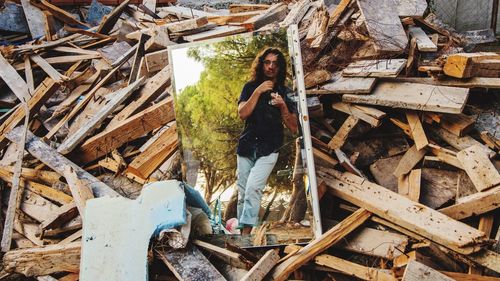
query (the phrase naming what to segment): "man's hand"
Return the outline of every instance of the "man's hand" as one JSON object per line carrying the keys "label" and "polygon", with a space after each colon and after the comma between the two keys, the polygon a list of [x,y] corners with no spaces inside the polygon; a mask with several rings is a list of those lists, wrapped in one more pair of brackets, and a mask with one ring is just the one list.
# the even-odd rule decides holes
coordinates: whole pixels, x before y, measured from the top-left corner
{"label": "man's hand", "polygon": [[271,93],[271,103],[272,105],[277,107],[281,109],[286,105],[282,97],[277,93]]}
{"label": "man's hand", "polygon": [[274,82],[270,80],[269,80],[262,83],[255,89],[254,93],[261,94],[266,92],[272,90],[274,86]]}

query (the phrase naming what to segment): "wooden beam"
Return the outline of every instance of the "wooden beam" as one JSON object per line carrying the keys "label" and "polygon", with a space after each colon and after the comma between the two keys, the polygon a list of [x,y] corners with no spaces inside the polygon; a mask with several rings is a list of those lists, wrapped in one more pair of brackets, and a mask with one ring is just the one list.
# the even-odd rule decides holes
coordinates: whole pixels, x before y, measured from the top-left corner
{"label": "wooden beam", "polygon": [[376,82],[376,78],[354,77],[342,77],[339,72],[332,74],[330,80],[332,81],[323,85],[318,89],[311,89],[306,91],[307,94],[369,94],[372,90]]}
{"label": "wooden beam", "polygon": [[[357,118],[366,122],[372,126],[372,127],[376,127],[380,126],[381,122],[382,121],[378,118],[370,115],[363,109],[367,109],[369,107],[367,107],[340,102],[337,102],[332,104],[332,108],[339,111],[349,114]],[[383,113],[382,111],[379,112]],[[385,117],[385,112],[384,115]]]}
{"label": "wooden beam", "polygon": [[336,149],[340,149],[344,144],[347,139],[349,134],[354,127],[358,124],[359,121],[360,120],[352,115],[349,115],[347,119],[344,122],[335,135],[330,141],[328,144],[328,147],[333,150]]}
{"label": "wooden beam", "polygon": [[415,143],[417,150],[420,150],[426,147],[429,143],[424,130],[419,116],[416,112],[412,111],[408,111],[407,110],[406,115],[413,139]]}
{"label": "wooden beam", "polygon": [[423,84],[409,83],[403,83],[381,82],[375,88],[371,95],[355,95],[349,94],[343,95],[342,99],[344,102],[369,104],[400,108],[448,113],[461,113],[467,101],[469,89],[449,87],[435,86]]}
{"label": "wooden beam", "polygon": [[282,3],[275,3],[269,7],[266,11],[259,15],[253,17],[249,19],[242,23],[243,26],[249,30],[257,30],[262,27],[270,23],[282,21],[286,16],[288,12],[287,4]]}
{"label": "wooden beam", "polygon": [[283,27],[287,27],[292,24],[299,24],[302,19],[311,7],[312,5],[312,1],[310,0],[300,0],[302,1],[295,2],[295,3],[290,11],[283,21],[280,22],[280,26]]}
{"label": "wooden beam", "polygon": [[445,78],[436,79],[434,78],[412,77],[400,77],[396,78],[388,78],[383,80],[395,82],[395,81],[402,82],[406,82],[424,84],[439,86],[457,87],[470,88],[487,88],[496,89],[500,88],[500,78],[494,78],[476,77],[467,79]]}
{"label": "wooden beam", "polygon": [[98,28],[97,29],[97,33],[104,34],[109,34],[112,30],[112,29],[118,20],[124,9],[127,7],[130,0],[126,0],[122,2],[117,6],[115,8],[111,13],[104,16]]}
{"label": "wooden beam", "polygon": [[28,101],[31,97],[30,90],[27,84],[12,66],[3,56],[4,55],[0,54],[0,76],[5,83],[12,91],[21,102]]}
{"label": "wooden beam", "polygon": [[20,273],[26,276],[35,276],[46,275],[59,272],[79,272],[81,244],[79,241],[65,245],[51,245],[31,248],[11,251],[7,252],[3,258],[4,269],[9,272],[15,272]]}
{"label": "wooden beam", "polygon": [[424,205],[412,201],[379,185],[370,182],[362,178],[349,173],[342,173],[332,170],[326,170],[320,169],[319,176],[330,188],[332,194],[368,210],[400,226],[414,231],[427,238],[463,254],[469,254],[480,249],[481,244],[486,242],[486,238],[483,233],[467,225],[452,219]]}
{"label": "wooden beam", "polygon": [[439,49],[438,48],[429,38],[427,34],[422,30],[422,28],[414,26],[410,26],[408,29],[410,36],[416,39],[417,46],[419,51],[422,52],[435,52]]}
{"label": "wooden beam", "polygon": [[277,250],[272,249],[267,251],[264,255],[240,280],[243,281],[257,281],[264,280],[264,278],[267,274],[278,262],[280,258],[279,253],[278,255]]}
{"label": "wooden beam", "polygon": [[254,264],[248,260],[242,255],[228,250],[227,249],[218,247],[209,243],[198,240],[193,240],[193,244],[206,251],[209,255],[213,255],[231,266],[248,270],[254,266]]}
{"label": "wooden beam", "polygon": [[57,150],[60,154],[68,154],[89,135],[93,133],[101,124],[115,109],[118,106],[128,98],[141,84],[144,78],[140,78],[142,79],[137,80],[131,84],[113,93],[113,97],[103,106],[87,121],[85,125],[81,127],[74,133],[64,140]]}
{"label": "wooden beam", "polygon": [[482,191],[498,185],[500,185],[500,174],[495,167],[484,150],[481,146],[474,145],[457,153],[457,158],[460,162],[469,177],[478,191]]}
{"label": "wooden beam", "polygon": [[65,204],[59,207],[57,211],[50,214],[50,217],[40,223],[39,228],[42,230],[54,229],[59,227],[75,218],[78,214],[78,210],[76,205],[74,201],[70,202],[72,203]]}
{"label": "wooden beam", "polygon": [[83,26],[90,27],[90,26],[76,19],[73,15],[58,7],[44,0],[31,0],[31,3],[36,6],[40,8],[40,9],[47,10],[55,17],[61,21],[65,23],[70,25]]}
{"label": "wooden beam", "polygon": [[442,273],[452,278],[457,281],[500,281],[500,278],[496,277],[487,276],[473,275],[465,273],[453,272],[443,271],[439,271]]}
{"label": "wooden beam", "polygon": [[452,218],[457,220],[461,220],[473,216],[483,214],[490,211],[494,210],[500,206],[500,186],[498,186],[482,192],[476,193],[465,197],[459,198],[455,204],[445,208],[439,209],[440,212]]}
{"label": "wooden beam", "polygon": [[45,18],[43,12],[38,8],[32,5],[29,0],[21,0],[21,3],[24,13],[31,35],[33,39],[37,39],[45,35],[44,25],[45,27]]}
{"label": "wooden beam", "polygon": [[416,145],[413,145],[404,155],[403,157],[398,164],[398,165],[393,173],[395,177],[399,177],[409,173],[415,166],[418,163],[422,160],[426,153],[426,150],[417,150]]}
{"label": "wooden beam", "polygon": [[443,68],[443,71],[446,75],[458,78],[480,77],[481,62],[489,60],[496,60],[500,59],[500,54],[495,53],[478,52],[480,53],[463,53],[453,54],[447,57],[446,63]]}
{"label": "wooden beam", "polygon": [[310,243],[288,259],[276,267],[272,272],[271,280],[282,281],[286,280],[291,273],[323,251],[338,242],[344,237],[365,222],[370,217],[371,213],[363,209],[359,209],[341,222]]}
{"label": "wooden beam", "polygon": [[183,36],[184,41],[193,42],[200,41],[215,38],[222,37],[235,34],[241,33],[246,31],[246,27],[236,26],[220,26],[216,27],[211,30],[206,31],[195,34]]}
{"label": "wooden beam", "polygon": [[84,218],[84,212],[87,200],[95,198],[94,197],[92,190],[88,183],[84,183],[81,179],[81,175],[79,176],[70,166],[66,170],[64,175],[65,177],[73,197],[76,207],[77,207],[81,217]]}
{"label": "wooden beam", "polygon": [[119,147],[123,144],[138,138],[149,132],[166,124],[175,118],[173,107],[173,100],[171,97],[162,101],[157,104],[146,109],[120,122],[113,127],[90,138],[77,149],[74,154],[76,158],[83,162],[89,162],[98,158],[110,152],[114,149]]}
{"label": "wooden beam", "polygon": [[64,80],[68,80],[69,78],[61,74],[55,69],[45,60],[39,55],[38,54],[34,54],[30,56],[31,60],[34,62],[41,68],[56,82],[61,82]]}
{"label": "wooden beam", "polygon": [[396,77],[402,70],[405,66],[407,61],[406,59],[392,59],[388,60],[363,60],[350,63],[343,71],[342,74],[343,76],[352,77]]}
{"label": "wooden beam", "polygon": [[168,65],[168,50],[162,50],[150,53],[149,53],[144,56],[147,69],[150,74],[154,73],[163,69]]}
{"label": "wooden beam", "polygon": [[[26,142],[26,150],[36,158],[58,173],[64,175],[66,166],[72,167],[77,173],[82,181],[87,185],[92,187],[93,192],[96,197],[101,197],[107,195],[114,197],[119,195],[118,193],[81,168],[58,153],[39,138],[35,136],[30,132],[28,132]],[[19,143],[21,136],[21,128],[18,127],[7,134],[7,138],[13,142]]]}

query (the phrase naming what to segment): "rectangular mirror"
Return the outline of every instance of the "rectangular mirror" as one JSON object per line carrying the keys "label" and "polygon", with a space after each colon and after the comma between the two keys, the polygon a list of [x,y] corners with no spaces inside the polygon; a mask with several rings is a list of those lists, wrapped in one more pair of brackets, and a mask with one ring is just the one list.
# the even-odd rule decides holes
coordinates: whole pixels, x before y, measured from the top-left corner
{"label": "rectangular mirror", "polygon": [[250,246],[306,242],[321,234],[321,227],[311,142],[297,28],[293,26],[288,29],[280,29],[264,32],[243,34],[199,42],[169,46],[169,57],[172,67],[175,113],[183,160],[183,177],[186,182],[200,191],[214,212],[215,229],[230,236],[237,233],[245,234],[252,230]]}

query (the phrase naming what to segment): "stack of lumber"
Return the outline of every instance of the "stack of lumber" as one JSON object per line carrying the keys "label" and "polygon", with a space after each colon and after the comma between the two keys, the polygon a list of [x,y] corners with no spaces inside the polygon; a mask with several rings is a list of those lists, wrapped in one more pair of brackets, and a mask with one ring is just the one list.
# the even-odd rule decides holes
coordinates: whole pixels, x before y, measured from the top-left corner
{"label": "stack of lumber", "polygon": [[[174,251],[157,248],[152,251],[160,265],[150,276],[151,280],[261,280],[265,278],[276,280],[500,280],[499,232],[500,181],[498,112],[500,80],[500,54],[493,52],[464,53],[461,38],[426,18],[426,0],[341,0],[337,5],[313,0],[271,4],[233,4],[226,10],[209,9],[205,11],[176,6],[156,7],[156,1],[144,1],[141,6],[127,0],[112,8],[97,3],[65,10],[47,1],[7,2],[0,14],[0,26],[2,42],[0,61],[0,107],[5,109],[0,117],[0,176],[3,189],[1,249],[4,253],[2,277],[15,273],[44,280],[79,280],[82,215],[86,199],[105,196],[136,197],[145,183],[176,177],[180,169],[170,70],[166,46],[298,24],[308,99],[319,100],[321,106],[309,110],[324,234],[306,245],[292,245],[277,248],[243,249],[237,244],[214,245],[203,241],[191,241],[185,249]],[[22,14],[28,21],[18,22],[3,13]]]}

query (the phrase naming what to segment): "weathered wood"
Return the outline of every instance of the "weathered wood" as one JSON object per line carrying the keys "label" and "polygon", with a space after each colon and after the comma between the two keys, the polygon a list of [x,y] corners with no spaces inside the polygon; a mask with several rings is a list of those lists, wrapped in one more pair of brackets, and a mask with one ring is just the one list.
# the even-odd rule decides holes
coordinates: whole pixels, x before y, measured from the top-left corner
{"label": "weathered wood", "polygon": [[65,177],[74,200],[74,202],[82,218],[84,217],[84,212],[87,200],[95,198],[94,197],[92,190],[88,183],[84,183],[80,178],[83,176],[77,174],[71,167],[67,167],[64,175]]}
{"label": "weathered wood", "polygon": [[129,103],[117,114],[113,118],[107,126],[106,131],[137,112],[141,109],[144,108],[151,102],[155,99],[164,91],[165,91],[169,84],[170,83],[171,75],[170,67],[166,67],[152,77],[147,80],[145,84],[138,93],[138,99]]}
{"label": "weathered wood", "polygon": [[325,70],[314,70],[314,71],[307,73],[304,78],[304,81],[306,89],[309,88],[314,87],[323,83],[329,80],[330,80],[331,74],[329,71]]}
{"label": "weathered wood", "polygon": [[345,241],[339,243],[336,247],[350,251],[366,255],[388,259],[392,259],[401,255],[403,255],[402,249],[406,247],[408,243],[408,239],[406,236],[392,232],[379,230],[371,228],[365,227],[353,233],[345,238]]}
{"label": "weathered wood", "polygon": [[156,250],[156,253],[159,257],[175,275],[180,280],[186,281],[207,280],[221,281],[226,280],[205,257],[194,245],[187,244],[189,245],[184,249]]}
{"label": "weathered wood", "polygon": [[423,280],[436,281],[454,281],[454,279],[447,276],[423,264],[416,261],[410,261],[405,270],[402,281],[419,281]]}
{"label": "weathered wood", "polygon": [[127,7],[130,0],[126,0],[122,2],[111,12],[111,13],[104,16],[96,32],[102,34],[109,34],[109,33],[112,29],[118,20],[121,14],[126,7]]}
{"label": "weathered wood", "polygon": [[[166,48],[170,45],[174,44],[174,43],[170,41],[169,35],[168,33],[168,29],[166,25],[161,25],[163,26],[153,26],[149,31],[148,35],[152,37],[145,42],[144,47],[144,49],[149,52],[154,51],[161,50]],[[143,56],[143,54],[140,55]]]}
{"label": "weathered wood", "polygon": [[336,149],[340,149],[344,144],[347,139],[350,132],[358,123],[359,119],[352,115],[349,115],[349,116],[344,122],[335,135],[330,141],[328,144],[328,147],[333,150]]}
{"label": "weathered wood", "polygon": [[249,19],[242,23],[242,25],[249,30],[256,30],[270,23],[282,21],[286,16],[288,12],[287,4],[281,3],[276,3],[269,7],[266,11],[259,15],[253,17]]}
{"label": "weathered wood", "polygon": [[372,0],[357,0],[358,6],[365,20],[365,24],[371,37],[374,41],[376,45],[376,49],[381,52],[393,52],[400,53],[404,51],[408,42],[406,35],[396,10],[394,8],[396,4],[394,0],[384,0],[380,1]]}
{"label": "weathered wood", "polygon": [[330,80],[332,81],[323,85],[319,89],[315,90],[307,90],[306,93],[309,94],[367,94],[371,92],[376,82],[376,78],[350,77],[342,77],[339,72],[332,74]]}
{"label": "weathered wood", "polygon": [[376,268],[372,268],[363,266],[331,255],[320,255],[314,258],[315,264],[326,266],[342,272],[348,275],[357,277],[363,280],[392,281],[398,280],[397,278],[391,275]]}
{"label": "weathered wood", "polygon": [[299,23],[311,7],[313,3],[309,0],[302,0],[300,1],[295,3],[294,5],[286,17],[280,24],[281,27],[286,27],[292,24],[299,24]]}
{"label": "weathered wood", "polygon": [[148,72],[151,74],[158,71],[163,69],[164,68],[168,65],[168,50],[161,50],[155,52],[149,53],[145,55],[145,61]]}
{"label": "weathered wood", "polygon": [[427,1],[425,0],[395,0],[396,3],[399,17],[422,17],[427,8]]}
{"label": "weathered wood", "polygon": [[355,175],[348,173],[341,173],[331,170],[327,171],[322,169],[319,173],[320,177],[330,188],[332,194],[368,210],[400,226],[408,229],[461,253],[469,254],[480,249],[480,247],[468,247],[471,246],[478,246],[485,242],[484,233],[467,225],[452,219],[424,205],[412,201],[405,197]]}
{"label": "weathered wood", "polygon": [[[445,64],[443,68],[443,71],[446,75],[458,78],[480,77],[487,73],[482,73],[482,68],[487,68],[488,62],[486,62],[486,65],[481,65],[482,61],[492,60],[496,60],[500,59],[500,55],[496,53],[461,53],[455,54],[448,56]],[[490,77],[489,75],[484,77]],[[497,76],[491,76],[497,78]]]}
{"label": "weathered wood", "polygon": [[45,22],[45,18],[43,12],[38,8],[32,5],[29,0],[22,0],[21,3],[30,32],[33,39],[39,38],[45,35],[45,29],[44,31]]}
{"label": "weathered wood", "polygon": [[308,31],[306,35],[305,41],[309,44],[310,49],[316,49],[321,47],[321,43],[324,39],[328,30],[328,25],[329,19],[327,10],[325,6],[320,6],[317,10],[309,26]]}
{"label": "weathered wood", "polygon": [[61,74],[48,63],[47,61],[37,54],[35,54],[30,56],[31,60],[34,62],[41,68],[56,82],[60,82],[64,80],[68,80],[68,77],[65,76]]}
{"label": "weathered wood", "polygon": [[[61,84],[54,82],[52,79],[48,78],[41,83],[35,91],[32,97],[28,102],[28,106],[30,110],[30,115],[36,114],[40,108],[59,88]],[[5,138],[5,134],[11,130],[18,125],[25,116],[25,111],[23,107],[18,107],[0,126],[0,148],[5,147],[6,142]]]}
{"label": "weathered wood", "polygon": [[[98,197],[108,195],[113,197],[118,195],[118,193],[81,168],[58,153],[46,144],[39,138],[35,136],[30,132],[28,132],[26,142],[26,150],[35,157],[44,163],[59,174],[64,175],[65,169],[68,166],[73,168],[79,175],[82,181],[89,186],[91,186],[95,196]],[[21,137],[21,128],[18,127],[7,134],[7,138],[12,141],[18,143]]]}
{"label": "weathered wood", "polygon": [[330,27],[332,27],[338,24],[339,20],[341,19],[341,15],[344,13],[351,2],[351,0],[341,0],[337,7],[335,9],[330,15],[330,17],[328,25]]}
{"label": "weathered wood", "polygon": [[467,79],[444,78],[442,79],[429,78],[413,77],[400,77],[396,78],[389,78],[386,80],[394,81],[416,83],[425,84],[439,86],[460,87],[467,88],[487,88],[496,89],[500,88],[500,78],[495,78],[475,77]]}
{"label": "weathered wood", "polygon": [[414,26],[410,26],[408,30],[411,37],[416,38],[417,47],[420,52],[435,52],[439,49],[438,48],[429,38],[425,32],[419,27]]}
{"label": "weathered wood", "polygon": [[254,266],[254,264],[248,260],[242,255],[223,248],[218,247],[209,243],[198,240],[194,240],[193,243],[195,245],[209,253],[209,255],[213,255],[231,266],[248,270]]}
{"label": "weathered wood", "polygon": [[409,83],[403,83],[381,82],[376,87],[371,95],[353,95],[349,94],[343,95],[342,99],[346,102],[369,104],[400,108],[449,113],[461,113],[467,101],[469,89],[449,87],[435,86],[423,84]]}
{"label": "weathered wood", "polygon": [[475,119],[467,115],[463,114],[444,114],[439,122],[439,126],[453,134],[459,137],[461,137],[465,135],[469,132],[474,129]]}
{"label": "weathered wood", "polygon": [[266,10],[271,6],[268,4],[257,4],[233,3],[229,5],[229,9],[230,13],[237,13],[251,11],[257,11]]}
{"label": "weathered wood", "polygon": [[396,177],[399,177],[410,172],[415,166],[416,164],[422,160],[425,155],[426,151],[427,150],[418,150],[414,144],[410,149],[406,152],[393,173]]}
{"label": "weathered wood", "polygon": [[465,197],[459,198],[454,205],[438,210],[442,213],[448,216],[457,220],[461,220],[473,216],[486,213],[499,207],[500,205],[500,186],[495,187],[486,191],[476,193]]}
{"label": "weathered wood", "polygon": [[246,31],[246,27],[234,26],[219,26],[217,27],[216,27],[211,30],[191,35],[183,36],[183,39],[189,42],[193,42],[205,40],[220,37],[236,34],[241,33]]}
{"label": "weathered wood", "polygon": [[61,21],[65,23],[71,25],[82,26],[91,27],[86,24],[76,19],[73,15],[58,7],[44,0],[32,0],[31,3],[41,9],[49,11],[52,15]]}
{"label": "weathered wood", "polygon": [[267,251],[264,255],[240,280],[243,281],[258,281],[263,280],[267,273],[276,265],[280,258],[276,250],[270,249],[272,250]]}
{"label": "weathered wood", "polygon": [[458,150],[463,150],[476,145],[482,148],[489,157],[493,157],[496,153],[488,148],[488,147],[479,142],[473,138],[467,135],[462,137],[458,137],[455,135],[441,128],[428,127],[428,131],[430,132],[450,145],[454,148]]}
{"label": "weathered wood", "polygon": [[[219,25],[219,26],[226,25],[233,23],[240,23],[245,21],[254,16],[258,15],[262,13],[262,11],[250,11],[248,12],[234,13],[221,15],[213,16],[208,17],[208,22],[211,23]],[[183,30],[178,32],[183,32],[191,30],[198,30],[206,25],[205,23],[204,25],[191,29]]]}
{"label": "weathered wood", "polygon": [[22,33],[30,33],[29,26],[28,26],[22,6],[13,2],[3,2],[3,8],[0,12],[0,30],[5,31],[15,32]]}
{"label": "weathered wood", "polygon": [[146,150],[135,158],[128,166],[127,171],[141,178],[145,179],[149,177],[152,173],[160,167],[163,162],[167,159],[176,151],[178,143],[177,132],[177,127],[175,124],[163,132],[161,134],[158,139],[151,144]]}
{"label": "weathered wood", "polygon": [[78,214],[78,210],[76,205],[74,201],[73,202],[60,206],[57,211],[50,214],[50,217],[49,217],[40,223],[39,227],[41,230],[54,229],[59,227],[75,218]]}
{"label": "weathered wood", "polygon": [[500,184],[500,174],[492,163],[482,147],[474,145],[457,153],[457,159],[461,162],[462,166],[478,191],[482,191]]}
{"label": "weathered wood", "polygon": [[58,272],[79,272],[81,242],[75,242],[67,245],[52,245],[25,249],[8,251],[3,258],[4,265],[6,271],[20,273],[26,276],[35,276],[46,275]]}
{"label": "weathered wood", "polygon": [[11,65],[0,53],[0,76],[5,83],[12,91],[20,101],[28,101],[31,97],[29,88],[27,84]]}
{"label": "weathered wood", "polygon": [[420,150],[426,147],[429,143],[424,130],[419,116],[416,112],[412,111],[408,111],[407,110],[406,115],[413,139],[415,143],[417,150]]}
{"label": "weathered wood", "polygon": [[271,279],[274,280],[286,280],[291,273],[323,251],[339,241],[344,237],[366,221],[370,217],[371,213],[363,209],[359,209],[341,222],[326,232],[320,237],[317,238],[300,250],[294,255],[276,267],[272,272]]}
{"label": "weathered wood", "polygon": [[114,149],[119,147],[125,143],[138,138],[151,131],[171,121],[175,118],[173,107],[173,98],[168,98],[144,110],[120,122],[113,127],[90,138],[75,151],[75,157],[81,161],[88,162],[96,159],[110,152]]}
{"label": "weathered wood", "polygon": [[[341,102],[336,103],[332,104],[332,108],[353,116],[368,123],[373,127],[378,127],[381,123],[381,118],[376,118],[380,116],[373,117],[375,116],[369,115],[365,110],[369,107],[367,107],[356,105],[349,104]],[[381,111],[379,112],[383,113],[384,115],[386,114]]]}
{"label": "weathered wood", "polygon": [[28,87],[30,95],[31,98],[31,94],[34,93],[35,90],[33,73],[31,64],[30,60],[28,56],[26,56],[24,60],[25,70],[25,75],[26,83]]}
{"label": "weathered wood", "polygon": [[142,78],[137,80],[129,85],[115,92],[112,97],[110,101],[100,108],[91,119],[87,121],[85,125],[79,128],[77,132],[68,137],[58,148],[57,151],[62,154],[67,154],[76,148],[76,146],[82,142],[88,135],[92,134],[95,129],[100,126],[103,121],[107,118],[110,113],[133,93],[141,84],[144,79]]}
{"label": "weathered wood", "polygon": [[363,60],[354,62],[350,64],[343,70],[342,75],[350,77],[396,77],[402,70],[405,66],[407,61],[406,59],[392,59],[388,60]]}
{"label": "weathered wood", "polygon": [[496,277],[487,276],[473,275],[465,273],[454,272],[444,271],[439,271],[442,273],[452,278],[457,281],[500,281],[500,278]]}

